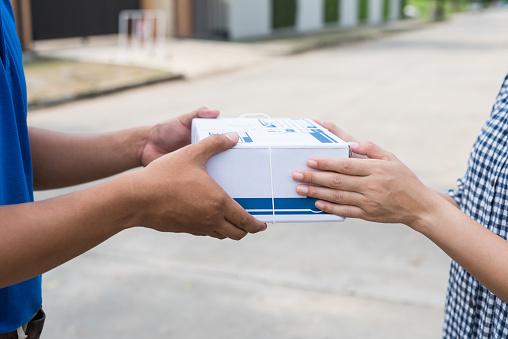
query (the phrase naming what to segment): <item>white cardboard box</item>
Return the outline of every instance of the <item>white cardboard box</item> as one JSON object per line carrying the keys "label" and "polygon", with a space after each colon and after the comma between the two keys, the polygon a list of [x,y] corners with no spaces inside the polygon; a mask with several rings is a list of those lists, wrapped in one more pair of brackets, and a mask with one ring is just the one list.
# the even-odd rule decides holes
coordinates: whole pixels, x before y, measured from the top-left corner
{"label": "white cardboard box", "polygon": [[207,165],[210,176],[231,196],[251,214],[260,220],[271,223],[294,222],[343,221],[343,218],[324,213],[316,208],[314,199],[301,197],[296,194],[296,184],[291,177],[294,170],[308,170],[306,164],[307,160],[314,157],[325,158],[349,157],[350,152],[348,144],[311,120],[303,119],[270,119],[238,118],[236,119],[194,119],[192,127],[192,142],[196,143],[211,135],[235,132],[239,134],[240,140],[237,146],[212,158]]}

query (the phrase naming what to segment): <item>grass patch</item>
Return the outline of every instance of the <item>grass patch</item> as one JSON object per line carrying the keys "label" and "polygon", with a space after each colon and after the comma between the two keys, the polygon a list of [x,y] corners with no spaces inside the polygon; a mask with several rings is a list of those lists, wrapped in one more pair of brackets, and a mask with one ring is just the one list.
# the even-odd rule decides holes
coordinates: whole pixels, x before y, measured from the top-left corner
{"label": "grass patch", "polygon": [[27,83],[29,106],[47,102],[58,102],[66,99],[99,95],[103,93],[111,93],[117,90],[138,86],[142,84],[158,82],[173,76],[170,72],[154,69],[130,66],[103,64],[62,59],[40,58],[25,62],[25,71]]}

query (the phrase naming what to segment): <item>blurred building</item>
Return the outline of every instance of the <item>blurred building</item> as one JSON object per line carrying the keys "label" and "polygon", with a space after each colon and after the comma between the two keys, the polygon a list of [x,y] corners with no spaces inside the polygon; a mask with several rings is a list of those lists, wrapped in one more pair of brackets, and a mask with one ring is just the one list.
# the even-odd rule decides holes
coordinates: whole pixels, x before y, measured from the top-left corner
{"label": "blurred building", "polygon": [[348,27],[364,24],[375,24],[400,19],[404,0],[85,0],[11,0],[18,22],[18,29],[24,48],[29,50],[32,40],[54,39],[114,34],[118,32],[118,21],[119,13],[124,10],[157,9],[162,11],[166,19],[167,35],[172,36],[235,40],[270,36],[277,32],[304,32],[317,31],[330,27]]}
{"label": "blurred building", "polygon": [[207,38],[242,39],[265,37],[278,32],[310,32],[332,27],[350,27],[365,24],[381,24],[388,21],[398,20],[401,16],[404,0],[254,0],[180,0],[176,29],[175,33],[179,36]]}

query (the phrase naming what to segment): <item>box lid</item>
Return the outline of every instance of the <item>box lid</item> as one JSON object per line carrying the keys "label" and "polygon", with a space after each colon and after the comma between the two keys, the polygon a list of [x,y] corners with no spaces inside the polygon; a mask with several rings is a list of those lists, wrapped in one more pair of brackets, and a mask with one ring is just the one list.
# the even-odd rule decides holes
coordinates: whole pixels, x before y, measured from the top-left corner
{"label": "box lid", "polygon": [[196,143],[211,135],[235,132],[239,134],[240,138],[239,142],[235,148],[339,148],[337,149],[349,148],[349,145],[326,129],[309,119],[277,119],[233,118],[228,118],[224,119],[193,119],[193,142]]}

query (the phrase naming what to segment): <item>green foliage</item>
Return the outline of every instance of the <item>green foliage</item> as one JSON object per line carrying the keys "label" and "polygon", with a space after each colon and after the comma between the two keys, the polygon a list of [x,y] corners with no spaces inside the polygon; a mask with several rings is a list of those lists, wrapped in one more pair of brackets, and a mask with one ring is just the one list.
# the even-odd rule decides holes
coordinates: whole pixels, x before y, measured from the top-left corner
{"label": "green foliage", "polygon": [[392,0],[383,0],[383,15],[384,21],[389,21],[390,19],[391,1]]}
{"label": "green foliage", "polygon": [[400,18],[406,18],[404,11],[405,8],[408,3],[408,0],[401,0],[400,13]]}
{"label": "green foliage", "polygon": [[297,0],[272,0],[273,28],[290,28],[296,26]]}
{"label": "green foliage", "polygon": [[325,23],[335,23],[339,22],[339,18],[340,0],[325,0],[324,7],[324,13]]}
{"label": "green foliage", "polygon": [[481,0],[482,5],[485,7],[491,6],[494,2],[494,0]]}
{"label": "green foliage", "polygon": [[359,21],[362,23],[364,23],[368,21],[369,13],[369,0],[359,0]]}
{"label": "green foliage", "polygon": [[[418,11],[420,18],[428,19],[432,19],[436,4],[436,0],[406,0],[408,4],[416,7]],[[456,12],[466,11],[469,7],[472,2],[471,0],[445,0],[445,16],[448,16],[453,13]],[[484,1],[492,1],[490,0],[481,0]]]}

